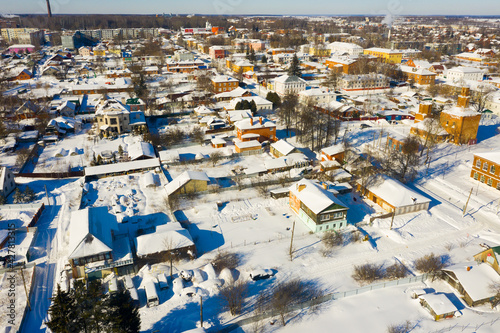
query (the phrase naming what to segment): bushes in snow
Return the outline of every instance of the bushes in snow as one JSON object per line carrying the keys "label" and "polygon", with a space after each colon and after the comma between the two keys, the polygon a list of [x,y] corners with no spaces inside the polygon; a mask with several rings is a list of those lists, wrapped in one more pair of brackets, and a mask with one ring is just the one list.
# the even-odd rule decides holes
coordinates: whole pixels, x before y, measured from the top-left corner
{"label": "bushes in snow", "polygon": [[23,193],[19,188],[16,188],[13,195],[13,199],[14,203],[29,203],[33,201],[36,197],[36,195],[32,189],[28,186],[27,185]]}
{"label": "bushes in snow", "polygon": [[217,272],[218,273],[219,273],[225,268],[227,268],[231,270],[236,268],[240,263],[240,259],[238,255],[235,253],[233,253],[225,251],[219,251],[215,257],[212,262],[212,264]]}
{"label": "bushes in snow", "polygon": [[354,266],[354,270],[352,276],[354,280],[360,283],[371,283],[376,280],[380,279],[384,277],[384,273],[381,266],[376,265],[367,263],[368,264],[358,265]]}

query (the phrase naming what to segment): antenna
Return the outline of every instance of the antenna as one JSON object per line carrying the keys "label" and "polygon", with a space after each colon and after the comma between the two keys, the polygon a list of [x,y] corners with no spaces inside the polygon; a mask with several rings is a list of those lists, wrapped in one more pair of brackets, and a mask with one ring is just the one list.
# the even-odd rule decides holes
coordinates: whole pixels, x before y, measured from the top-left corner
{"label": "antenna", "polygon": [[49,0],[46,0],[47,4],[48,17],[50,17],[48,18],[52,17],[52,14]]}

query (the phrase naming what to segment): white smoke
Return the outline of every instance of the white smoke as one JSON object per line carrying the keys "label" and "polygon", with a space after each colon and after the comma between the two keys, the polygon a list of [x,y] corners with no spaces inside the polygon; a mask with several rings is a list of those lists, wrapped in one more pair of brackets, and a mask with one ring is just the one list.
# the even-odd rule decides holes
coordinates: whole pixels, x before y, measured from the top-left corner
{"label": "white smoke", "polygon": [[393,26],[392,25],[394,21],[395,17],[390,13],[387,13],[383,20],[382,19],[382,24],[386,24],[389,28]]}

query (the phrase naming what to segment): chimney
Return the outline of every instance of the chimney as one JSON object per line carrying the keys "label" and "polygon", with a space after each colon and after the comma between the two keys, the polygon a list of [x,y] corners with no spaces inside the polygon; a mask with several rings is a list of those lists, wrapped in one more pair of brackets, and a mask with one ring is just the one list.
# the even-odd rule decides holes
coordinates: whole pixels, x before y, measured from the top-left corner
{"label": "chimney", "polygon": [[250,125],[253,126],[253,117],[248,118],[250,119]]}
{"label": "chimney", "polygon": [[259,122],[261,126],[263,124],[263,120],[262,117],[259,117]]}
{"label": "chimney", "polygon": [[326,190],[328,189],[328,187],[327,183],[323,182],[322,185],[323,189]]}
{"label": "chimney", "polygon": [[48,17],[51,18],[52,16],[50,4],[49,0],[46,0],[47,5]]}

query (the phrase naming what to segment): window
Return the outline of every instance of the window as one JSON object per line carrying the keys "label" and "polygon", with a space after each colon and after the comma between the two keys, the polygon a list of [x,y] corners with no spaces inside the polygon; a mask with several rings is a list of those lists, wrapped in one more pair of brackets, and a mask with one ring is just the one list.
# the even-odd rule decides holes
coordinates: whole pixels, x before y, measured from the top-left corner
{"label": "window", "polygon": [[339,226],[339,228],[341,228],[343,224],[344,223],[340,223]]}
{"label": "window", "polygon": [[498,182],[496,188],[498,190],[500,190],[500,182]]}
{"label": "window", "polygon": [[491,165],[490,168],[490,173],[493,173],[494,174],[496,170],[495,165]]}
{"label": "window", "polygon": [[488,165],[485,161],[483,164],[483,170],[486,171],[488,170]]}
{"label": "window", "polygon": [[477,180],[478,180],[479,176],[479,175],[476,171],[474,174],[474,179]]}
{"label": "window", "polygon": [[485,176],[483,175],[482,174],[480,180],[483,184],[485,181]]}
{"label": "window", "polygon": [[322,221],[326,221],[330,219],[330,214],[322,214],[324,215],[320,215],[320,220]]}
{"label": "window", "polygon": [[488,187],[489,186],[492,186],[492,178],[489,178],[487,182]]}
{"label": "window", "polygon": [[115,118],[110,118],[110,124],[112,125],[116,125],[117,123],[117,119]]}
{"label": "window", "polygon": [[326,225],[326,229],[329,229],[329,225]]}
{"label": "window", "polygon": [[478,159],[476,163],[476,167],[479,168],[481,168],[481,160]]}

